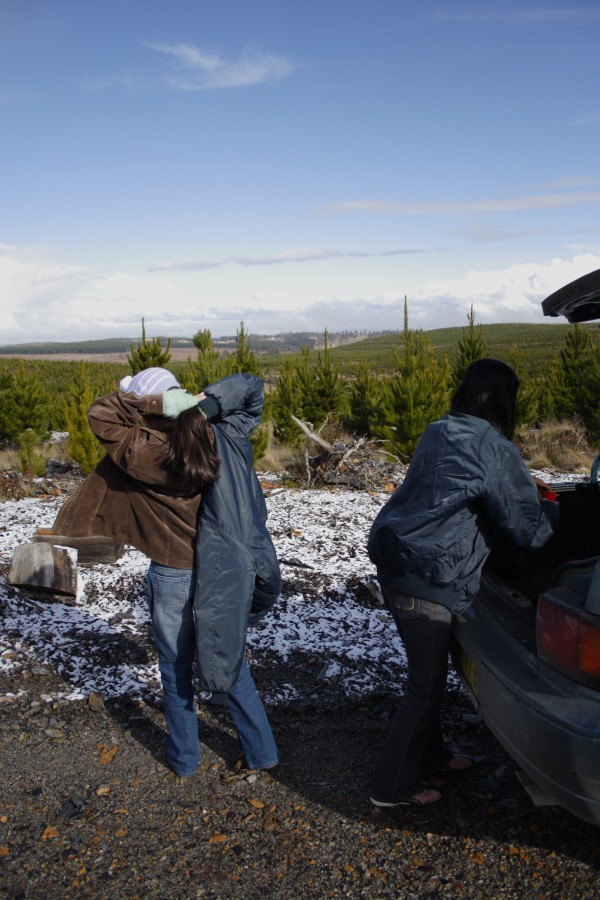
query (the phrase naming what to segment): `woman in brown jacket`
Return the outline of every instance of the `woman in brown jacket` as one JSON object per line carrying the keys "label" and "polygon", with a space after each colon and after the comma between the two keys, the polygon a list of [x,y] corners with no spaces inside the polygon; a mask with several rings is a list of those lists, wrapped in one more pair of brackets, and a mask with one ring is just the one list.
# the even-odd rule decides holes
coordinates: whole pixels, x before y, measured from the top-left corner
{"label": "woman in brown jacket", "polygon": [[[133,546],[151,559],[147,580],[147,594],[163,687],[165,716],[169,731],[165,748],[168,765],[181,777],[192,777],[201,758],[192,670],[196,647],[194,619],[195,570],[195,547],[202,488],[212,483],[218,476],[220,462],[214,451],[214,435],[202,409],[203,402],[210,409],[203,394],[198,395],[196,404],[176,418],[178,390],[169,396],[170,389],[180,387],[172,374],[166,370],[152,367],[122,382],[122,390],[97,399],[87,413],[92,430],[106,450],[106,456],[59,512],[52,531],[73,536],[103,535]],[[270,769],[279,763],[277,747],[262,703],[244,659],[235,684],[227,698],[247,765],[253,768]]]}

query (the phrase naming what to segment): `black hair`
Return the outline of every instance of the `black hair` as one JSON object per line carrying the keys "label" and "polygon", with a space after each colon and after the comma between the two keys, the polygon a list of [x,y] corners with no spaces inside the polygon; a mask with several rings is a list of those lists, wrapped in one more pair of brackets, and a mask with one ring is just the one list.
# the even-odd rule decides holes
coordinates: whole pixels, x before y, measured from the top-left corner
{"label": "black hair", "polygon": [[165,466],[178,476],[186,487],[201,488],[213,482],[218,478],[220,461],[215,449],[214,434],[212,428],[198,407],[196,406],[183,412],[174,420],[170,435],[170,447]]}
{"label": "black hair", "polygon": [[475,361],[468,366],[456,391],[451,399],[451,411],[457,413],[466,413],[487,420],[499,430],[511,441],[514,434],[516,414],[516,398],[519,385],[519,379],[511,367],[496,359],[484,358]]}

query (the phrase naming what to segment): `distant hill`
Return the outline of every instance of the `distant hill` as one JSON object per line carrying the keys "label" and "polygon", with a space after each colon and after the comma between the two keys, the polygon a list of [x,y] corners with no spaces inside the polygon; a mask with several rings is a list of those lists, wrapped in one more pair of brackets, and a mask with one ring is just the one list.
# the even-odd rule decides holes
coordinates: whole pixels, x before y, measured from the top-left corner
{"label": "distant hill", "polygon": [[[16,344],[0,346],[0,355],[29,356],[43,356],[80,354],[85,355],[95,354],[102,355],[118,353],[129,353],[131,344],[136,345],[140,341],[124,338],[109,338],[109,339],[68,342],[37,342]],[[195,349],[192,340],[184,338],[171,338],[172,346],[185,346]],[[166,344],[167,338],[161,338],[162,342]]]}
{"label": "distant hill", "polygon": [[[515,324],[481,325],[487,355],[511,362],[511,347],[518,347],[523,367],[523,374],[541,375],[564,344],[566,334],[576,326],[565,323]],[[372,332],[354,332],[327,333],[333,359],[343,374],[351,376],[357,373],[361,360],[368,360],[370,368],[376,372],[391,371],[394,366],[394,349],[401,349],[402,331]],[[0,356],[44,359],[81,360],[124,364],[132,346],[140,342],[126,337],[100,340],[75,342],[40,342],[0,347]],[[305,346],[317,352],[323,348],[323,333],[300,332],[274,335],[249,335],[251,348],[260,358],[260,363],[267,380],[272,381],[277,375],[283,354],[296,355]],[[458,343],[467,328],[461,327],[434,329],[426,332],[440,357],[446,356],[451,364],[458,351]],[[196,356],[196,349],[191,338],[171,337],[171,361],[176,366]],[[223,352],[235,350],[236,336],[213,339],[215,347]],[[578,326],[594,335],[598,334],[599,325],[595,322]],[[167,338],[161,337],[161,343],[166,346]]]}
{"label": "distant hill", "polygon": [[[510,363],[512,347],[517,347],[521,358],[523,375],[538,376],[544,373],[564,344],[567,333],[575,327],[567,323],[553,324],[548,323],[532,324],[513,324],[481,325],[487,355]],[[402,345],[402,332],[396,331],[367,335],[353,342],[333,347],[332,357],[342,373],[352,376],[357,373],[360,362],[366,359],[372,372],[390,372],[394,366],[394,349],[400,350]],[[447,357],[451,364],[459,352],[459,342],[467,328],[459,327],[436,329],[425,332],[430,339],[439,358]],[[267,376],[279,367],[279,360],[275,357],[261,358],[261,365]],[[595,337],[600,327],[596,322],[578,326]]]}
{"label": "distant hill", "polygon": [[[0,346],[0,355],[25,357],[30,356],[77,355],[87,356],[94,355],[102,356],[129,353],[131,345],[136,346],[142,339],[120,338],[64,342],[36,342],[15,344]],[[276,355],[277,353],[298,351],[306,345],[313,349],[323,345],[323,333],[311,332],[298,332],[273,335],[249,335],[252,348],[255,353],[263,355]],[[332,347],[361,340],[369,333],[353,331],[328,334],[328,339]],[[180,337],[171,337],[171,351],[189,351],[193,356],[196,352],[192,338]],[[236,335],[213,338],[214,347],[225,352],[236,348]],[[164,336],[158,336],[159,341],[165,346],[170,338]]]}

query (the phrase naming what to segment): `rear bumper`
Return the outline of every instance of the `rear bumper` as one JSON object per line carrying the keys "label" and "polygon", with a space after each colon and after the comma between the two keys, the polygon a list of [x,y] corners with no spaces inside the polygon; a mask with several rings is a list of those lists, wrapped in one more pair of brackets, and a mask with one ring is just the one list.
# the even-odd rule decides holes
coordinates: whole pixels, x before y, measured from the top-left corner
{"label": "rear bumper", "polygon": [[476,599],[466,613],[455,622],[453,659],[457,669],[484,721],[508,753],[551,802],[564,807],[574,815],[600,826],[600,694],[582,686],[559,674],[538,660],[523,632],[523,625],[517,616],[513,622],[507,609],[486,595],[483,599]]}

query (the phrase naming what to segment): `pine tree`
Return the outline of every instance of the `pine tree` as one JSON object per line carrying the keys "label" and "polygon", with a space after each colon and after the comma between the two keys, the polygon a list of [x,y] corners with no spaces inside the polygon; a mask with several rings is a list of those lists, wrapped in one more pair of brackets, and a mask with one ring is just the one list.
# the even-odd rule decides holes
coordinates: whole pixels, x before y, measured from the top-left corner
{"label": "pine tree", "polygon": [[244,372],[261,377],[261,368],[255,355],[251,348],[251,341],[245,329],[243,320],[239,328],[236,333],[236,349],[234,353],[230,358],[231,373]]}
{"label": "pine tree", "polygon": [[236,350],[231,354],[222,355],[215,349],[210,330],[206,329],[197,331],[192,340],[197,349],[197,359],[193,362],[188,360],[188,367],[181,377],[180,381],[183,387],[192,392],[198,392],[212,383],[233,373],[246,372],[261,377],[261,369],[257,359],[251,348],[251,342],[245,330],[244,323],[241,321],[240,328],[236,333]]}
{"label": "pine tree", "polygon": [[315,400],[315,369],[311,362],[311,355],[309,345],[304,345],[301,350],[301,355],[295,366],[295,379],[298,387],[299,395],[299,404],[301,411],[301,415],[295,413],[297,417],[316,425],[319,423],[319,411],[316,407]]}
{"label": "pine tree", "polygon": [[459,353],[452,368],[452,388],[454,392],[457,389],[468,366],[473,362],[484,357],[486,348],[481,325],[475,326],[475,316],[472,304],[468,317],[468,328],[462,330],[462,336],[458,341]]}
{"label": "pine tree", "polygon": [[77,463],[83,474],[90,474],[106,452],[90,428],[87,416],[87,412],[95,397],[89,372],[84,363],[80,363],[78,367],[77,376],[73,381],[70,389],[64,401],[64,413],[65,427],[69,434],[67,441],[67,450],[72,460]]}
{"label": "pine tree", "polygon": [[226,374],[222,359],[214,346],[210,330],[204,329],[196,332],[192,339],[197,351],[197,356],[195,361],[188,360],[188,367],[181,377],[180,382],[182,386],[192,393],[198,393],[205,387],[220,379]]}
{"label": "pine tree", "polygon": [[375,436],[388,440],[396,453],[411,457],[426,426],[448,409],[450,377],[447,360],[441,363],[437,361],[434,348],[428,336],[421,330],[414,332],[408,329],[407,305],[405,300],[403,343],[401,350],[394,349],[396,373],[384,382],[383,407],[385,425],[377,427]]}
{"label": "pine tree", "polygon": [[325,329],[324,336],[324,346],[323,353],[318,353],[317,362],[314,368],[314,376],[311,401],[309,407],[314,422],[324,422],[329,416],[338,419],[347,410],[347,390],[338,368],[332,361],[331,350],[328,340],[328,333]]}
{"label": "pine tree", "polygon": [[523,353],[517,345],[513,344],[510,349],[509,354],[510,364],[513,369],[519,378],[520,382],[517,398],[516,407],[516,423],[519,425],[527,425],[533,423],[538,418],[539,404],[539,391],[534,383],[529,380],[523,373]]}
{"label": "pine tree", "polygon": [[580,410],[580,414],[583,420],[588,440],[592,445],[597,445],[600,441],[600,405],[599,401],[600,391],[600,330],[590,348],[590,359],[586,377],[581,388],[582,405]]}
{"label": "pine tree", "polygon": [[382,382],[369,370],[369,364],[367,360],[360,360],[356,379],[351,383],[349,402],[349,412],[345,420],[347,427],[357,434],[364,435],[372,435],[377,426],[381,425],[382,389]]}
{"label": "pine tree", "polygon": [[592,343],[589,334],[575,324],[573,329],[567,333],[563,348],[559,351],[560,371],[560,377],[555,404],[556,418],[569,418],[575,415],[583,415],[586,403],[584,394],[586,381],[591,363],[592,351]]}
{"label": "pine tree", "polygon": [[302,391],[296,365],[287,355],[282,361],[276,385],[269,398],[269,414],[274,426],[274,437],[281,443],[286,443],[298,445],[302,442],[302,433],[291,419],[292,413],[301,419],[303,418]]}
{"label": "pine tree", "polygon": [[561,390],[562,378],[561,365],[559,356],[555,354],[546,375],[540,380],[537,386],[538,400],[538,420],[541,422],[555,421],[557,417],[557,399]]}
{"label": "pine tree", "polygon": [[270,430],[269,425],[265,422],[261,422],[254,430],[250,438],[253,454],[253,460],[256,461],[264,457],[269,443],[269,438]]}
{"label": "pine tree", "polygon": [[45,472],[45,465],[43,457],[39,450],[40,442],[34,431],[28,427],[18,438],[19,452],[18,452],[21,469],[24,477],[31,480],[36,476],[42,476]]}
{"label": "pine tree", "polygon": [[160,338],[156,337],[150,341],[146,339],[145,324],[142,318],[142,340],[135,346],[130,343],[130,354],[127,358],[133,375],[149,367],[166,367],[171,358],[170,353],[171,339],[169,338],[165,349],[163,350]]}
{"label": "pine tree", "polygon": [[2,370],[0,373],[0,438],[8,437],[8,426],[6,422],[4,413],[6,401],[13,383],[13,376],[7,371]]}
{"label": "pine tree", "polygon": [[20,435],[30,429],[34,432],[38,439],[43,440],[49,435],[50,411],[50,398],[37,375],[27,370],[24,362],[21,358],[18,363],[15,371],[9,381],[8,386],[2,393],[2,424],[4,436],[17,443]]}

